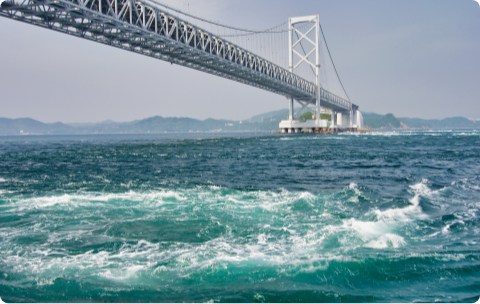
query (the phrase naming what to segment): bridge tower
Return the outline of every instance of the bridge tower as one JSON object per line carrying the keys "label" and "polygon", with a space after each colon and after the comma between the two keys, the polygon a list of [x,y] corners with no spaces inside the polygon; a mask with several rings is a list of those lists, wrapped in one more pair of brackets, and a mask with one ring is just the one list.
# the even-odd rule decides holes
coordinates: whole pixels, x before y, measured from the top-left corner
{"label": "bridge tower", "polygon": [[[310,99],[299,99],[291,96],[287,96],[289,103],[289,116],[288,120],[282,120],[279,126],[283,133],[299,133],[303,129],[307,129],[311,132],[327,131],[328,127],[335,130],[340,129],[351,129],[362,127],[363,121],[357,105],[354,105],[351,101],[338,96],[324,89],[320,82],[320,39],[321,31],[319,15],[311,15],[313,16],[293,17],[288,19],[288,68],[290,72],[304,78],[308,78],[315,86],[315,95]],[[299,121],[294,118],[304,109],[308,109],[315,114],[315,120]],[[331,116],[331,122],[321,119],[321,103],[323,109],[330,110]],[[294,105],[295,101],[301,105],[300,109],[295,112]],[[315,106],[314,110],[308,106]],[[315,79],[312,82],[312,73]]]}
{"label": "bridge tower", "polygon": [[[312,15],[314,16],[309,16],[289,18],[288,23],[289,28],[288,37],[289,70],[293,73],[304,63],[310,66],[315,75],[316,92],[315,115],[317,124],[320,124],[320,63],[319,44],[320,26],[319,15]],[[290,97],[289,104],[289,120],[294,120],[294,99]],[[306,30],[303,32],[299,29],[294,27],[295,24],[300,24],[302,23],[307,24]],[[313,30],[315,34],[315,40],[310,39],[308,36]],[[297,100],[302,106],[302,108],[299,112],[305,108],[307,108],[307,104]],[[303,43],[311,46],[305,51]],[[312,55],[315,55],[315,61],[312,60]],[[303,54],[299,52],[299,46],[302,50]],[[295,58],[299,60],[294,63]],[[297,36],[297,40],[293,38]]]}
{"label": "bridge tower", "polygon": [[[320,81],[320,24],[319,15],[311,15],[313,16],[293,17],[288,19],[288,43],[289,71],[293,74],[299,75],[303,72],[302,78],[306,76],[310,79],[313,73],[315,86],[315,95],[313,99],[309,100],[301,100],[291,97],[287,97],[289,100],[289,116],[288,120],[280,122],[281,132],[296,133],[300,132],[302,128],[307,128],[312,132],[328,127],[328,121],[324,120],[322,121],[320,115],[320,110],[322,91]],[[308,121],[305,123],[294,119],[303,109],[308,109],[315,114],[315,121]],[[301,105],[300,109],[295,112],[294,105],[295,101]],[[314,105],[315,109],[308,108],[310,105]]]}

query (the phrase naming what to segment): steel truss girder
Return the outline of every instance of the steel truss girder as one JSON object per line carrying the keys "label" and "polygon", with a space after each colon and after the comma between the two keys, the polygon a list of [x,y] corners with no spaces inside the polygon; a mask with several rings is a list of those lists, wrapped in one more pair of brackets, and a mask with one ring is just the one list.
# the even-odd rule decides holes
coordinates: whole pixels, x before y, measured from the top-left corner
{"label": "steel truss girder", "polygon": [[[0,7],[0,16],[61,32],[148,56],[212,74],[256,87],[308,103],[315,103],[317,89],[316,85],[234,44],[174,16],[167,14],[153,2],[146,0],[5,0]],[[321,98],[328,102],[332,101],[345,110],[340,97],[321,89]]]}

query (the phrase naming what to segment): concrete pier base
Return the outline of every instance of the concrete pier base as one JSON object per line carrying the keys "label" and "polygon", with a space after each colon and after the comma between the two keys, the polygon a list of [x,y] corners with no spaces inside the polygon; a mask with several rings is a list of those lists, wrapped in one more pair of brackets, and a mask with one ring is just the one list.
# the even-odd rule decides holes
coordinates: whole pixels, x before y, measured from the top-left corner
{"label": "concrete pier base", "polygon": [[364,129],[359,129],[357,125],[349,126],[341,126],[337,125],[333,126],[326,120],[308,120],[305,122],[297,120],[285,120],[280,122],[279,126],[281,131],[274,133],[290,134],[294,134],[307,133],[311,134],[326,133],[351,132],[358,132]]}
{"label": "concrete pier base", "polygon": [[323,128],[329,127],[329,122],[326,120],[308,120],[305,122],[297,120],[282,120],[279,125],[280,129],[286,129],[291,130],[293,129],[301,131],[302,129]]}

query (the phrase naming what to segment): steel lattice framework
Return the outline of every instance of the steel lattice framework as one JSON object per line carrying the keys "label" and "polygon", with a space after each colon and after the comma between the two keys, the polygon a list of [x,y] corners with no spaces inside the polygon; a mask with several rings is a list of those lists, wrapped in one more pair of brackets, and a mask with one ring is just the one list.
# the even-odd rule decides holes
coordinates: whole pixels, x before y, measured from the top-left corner
{"label": "steel lattice framework", "polygon": [[154,2],[146,0],[6,0],[1,4],[0,11],[1,16],[123,49],[191,68],[253,86],[297,100],[314,104],[319,93],[323,107],[339,110],[350,110],[352,106],[351,102],[333,94],[267,60],[213,34],[165,12]]}

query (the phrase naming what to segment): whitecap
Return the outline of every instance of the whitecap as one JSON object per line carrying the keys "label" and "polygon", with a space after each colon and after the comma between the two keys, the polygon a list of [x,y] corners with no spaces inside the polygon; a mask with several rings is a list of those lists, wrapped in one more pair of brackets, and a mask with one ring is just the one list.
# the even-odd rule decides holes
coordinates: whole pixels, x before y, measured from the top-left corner
{"label": "whitecap", "polygon": [[208,188],[212,190],[221,190],[222,188],[221,186],[215,185],[209,185]]}
{"label": "whitecap", "polygon": [[10,200],[11,204],[6,206],[18,208],[17,211],[37,209],[45,209],[53,207],[67,208],[88,207],[99,207],[99,204],[110,205],[136,206],[141,203],[147,206],[157,207],[161,205],[171,203],[172,201],[177,202],[186,201],[185,193],[179,191],[167,190],[153,191],[142,193],[138,193],[131,190],[124,193],[110,193],[106,194],[100,193],[91,193],[67,194],[41,197],[27,198],[15,198]]}
{"label": "whitecap", "polygon": [[370,221],[362,221],[351,218],[353,219],[344,220],[342,227],[346,230],[354,230],[360,235],[363,240],[367,240],[381,235],[392,230],[394,226],[388,224],[388,223],[381,221],[372,222]]}
{"label": "whitecap", "polygon": [[420,201],[420,195],[416,194],[413,198],[408,201],[413,205],[402,208],[398,208],[388,209],[383,211],[379,210],[375,210],[374,212],[376,216],[379,221],[392,222],[407,222],[411,221],[415,219],[423,219],[427,218],[427,215],[423,213],[422,209],[419,205]]}
{"label": "whitecap", "polygon": [[431,190],[428,186],[428,179],[422,179],[422,182],[418,183],[414,185],[409,186],[415,193],[424,196],[430,196],[432,195],[432,191]]}
{"label": "whitecap", "polygon": [[38,286],[53,285],[55,279],[36,278],[35,281],[36,281],[36,285]]}
{"label": "whitecap", "polygon": [[451,184],[452,186],[460,188],[464,190],[480,190],[480,188],[479,186],[475,184],[476,178],[472,179],[465,178],[458,181],[453,181]]}
{"label": "whitecap", "polygon": [[429,217],[425,214],[420,206],[420,197],[432,197],[432,192],[426,184],[429,181],[425,179],[422,182],[409,187],[414,191],[414,197],[408,201],[412,204],[403,208],[396,208],[384,210],[374,210],[375,215],[379,221],[392,222],[407,222],[411,221],[415,219],[425,219]]}
{"label": "whitecap", "polygon": [[398,235],[390,233],[387,233],[375,240],[373,240],[364,245],[364,247],[367,247],[377,249],[394,248],[398,248],[406,244],[404,238]]}
{"label": "whitecap", "polygon": [[350,183],[348,188],[351,190],[353,190],[355,192],[356,196],[350,199],[350,201],[357,202],[359,202],[358,197],[359,196],[362,194],[360,190],[359,191],[358,186],[357,184],[352,182],[353,183]]}
{"label": "whitecap", "polygon": [[112,280],[126,280],[132,278],[137,278],[138,276],[138,272],[139,272],[146,269],[146,265],[131,265],[133,266],[128,266],[123,268],[112,270],[109,269],[105,271],[100,273],[99,275],[109,279]]}
{"label": "whitecap", "polygon": [[448,261],[458,261],[463,260],[467,257],[463,254],[459,253],[412,253],[408,255],[409,257],[430,258],[434,258],[434,259],[447,262]]}
{"label": "whitecap", "polygon": [[449,233],[450,231],[450,227],[455,224],[459,223],[460,224],[465,224],[464,221],[460,220],[456,220],[452,222],[453,223],[448,224],[442,229],[442,233],[445,234]]}

